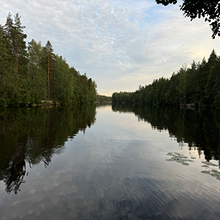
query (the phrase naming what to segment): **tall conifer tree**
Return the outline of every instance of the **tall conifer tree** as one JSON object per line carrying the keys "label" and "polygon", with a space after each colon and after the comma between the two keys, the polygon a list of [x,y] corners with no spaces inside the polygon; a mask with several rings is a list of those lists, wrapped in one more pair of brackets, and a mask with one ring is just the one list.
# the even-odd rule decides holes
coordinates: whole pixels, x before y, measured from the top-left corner
{"label": "tall conifer tree", "polygon": [[52,58],[52,53],[53,51],[52,46],[50,42],[51,41],[47,41],[46,47],[47,51],[47,71],[48,75],[47,86],[48,93],[47,91],[47,97],[49,100],[50,96],[50,73]]}

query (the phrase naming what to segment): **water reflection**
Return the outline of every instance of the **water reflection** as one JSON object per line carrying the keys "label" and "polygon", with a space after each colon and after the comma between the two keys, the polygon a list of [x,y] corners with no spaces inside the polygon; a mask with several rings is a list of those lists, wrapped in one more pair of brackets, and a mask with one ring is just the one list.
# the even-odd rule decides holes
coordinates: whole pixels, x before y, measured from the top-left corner
{"label": "water reflection", "polygon": [[[0,218],[7,219],[66,219],[110,219],[219,219],[220,214],[219,210],[220,200],[219,181],[209,175],[219,175],[214,170],[215,161],[202,163],[205,157],[192,159],[191,154],[186,157],[188,150],[179,148],[175,141],[171,141],[167,131],[163,132],[157,132],[151,129],[151,125],[157,130],[169,129],[170,124],[176,123],[174,117],[166,117],[173,120],[167,124],[163,118],[164,112],[156,110],[161,116],[156,116],[153,109],[150,114],[146,110],[147,118],[140,117],[137,109],[135,111],[141,121],[139,122],[133,113],[128,114],[112,112],[111,107],[97,107],[96,125],[86,130],[85,134],[81,131],[74,137],[80,128],[83,132],[86,127],[94,123],[95,109],[58,109],[44,110],[25,110],[23,115],[17,112],[17,116],[10,117],[10,113],[2,114],[8,119],[3,122],[8,124],[8,129],[12,129],[9,125],[10,120],[17,121],[17,130],[23,123],[24,132],[18,132],[15,148],[4,151],[5,158],[10,155],[8,161],[1,164],[1,171],[6,171],[2,167],[7,167],[12,158],[18,158],[17,154],[23,155],[21,161],[31,164],[32,168],[21,166],[25,176],[29,172],[28,177],[20,175],[19,183],[26,179],[26,183],[20,185],[21,192],[16,195],[12,193],[8,194],[1,188],[3,181],[0,181]],[[163,122],[151,124],[143,122],[143,120],[156,121],[155,117],[160,117]],[[199,165],[209,166],[210,173],[200,173],[206,168]],[[183,163],[187,163],[191,166],[176,163],[175,159],[181,159]],[[134,112],[134,108],[125,111]],[[41,126],[34,126],[38,124],[43,124],[41,132]],[[146,112],[140,108],[139,112]],[[11,136],[17,133],[10,132]],[[186,136],[178,141],[185,140]],[[10,150],[14,154],[8,154]],[[168,116],[170,112],[166,109]],[[175,151],[179,153],[170,153]],[[173,160],[167,163],[169,159]]]}
{"label": "water reflection", "polygon": [[175,138],[178,143],[188,143],[189,150],[197,148],[199,156],[203,152],[207,161],[214,159],[219,161],[220,157],[220,112],[212,110],[199,110],[201,111],[186,109],[166,108],[162,108],[158,106],[141,106],[117,104],[112,106],[113,111],[126,112],[133,112],[138,118],[138,120],[142,120],[146,121],[150,123],[153,129],[157,129],[159,131],[164,130],[168,130],[170,136]]}
{"label": "water reflection", "polygon": [[13,191],[16,195],[19,190],[20,186],[24,181],[25,174],[27,176],[26,167],[28,163],[30,167],[43,161],[45,166],[48,166],[54,154],[59,154],[68,138],[73,139],[76,134],[80,131],[85,132],[86,128],[91,126],[95,121],[95,106],[64,106],[66,107],[54,108],[34,108],[2,110],[0,114],[0,180],[4,181],[6,186],[5,190],[9,193]]}

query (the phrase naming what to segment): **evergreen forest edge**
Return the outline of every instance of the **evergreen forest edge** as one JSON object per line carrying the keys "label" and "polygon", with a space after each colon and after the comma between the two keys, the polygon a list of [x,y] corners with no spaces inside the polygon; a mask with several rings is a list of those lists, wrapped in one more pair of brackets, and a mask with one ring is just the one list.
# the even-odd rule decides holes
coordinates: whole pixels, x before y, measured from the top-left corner
{"label": "evergreen forest edge", "polygon": [[207,107],[220,108],[220,57],[215,54],[217,53],[213,50],[210,55],[207,61],[204,57],[202,61],[197,63],[194,61],[188,69],[186,66],[181,67],[176,74],[175,71],[169,79],[165,78],[160,78],[153,81],[153,83],[145,86],[139,86],[139,89],[134,92],[116,92],[112,94],[112,103],[128,103],[143,104],[167,106],[174,106],[199,107]]}
{"label": "evergreen forest edge", "polygon": [[74,67],[69,67],[65,59],[61,56],[54,54],[50,41],[49,40],[45,46],[41,46],[41,42],[37,43],[34,39],[26,45],[25,39],[28,37],[23,31],[25,27],[21,25],[20,17],[17,12],[13,21],[11,13],[9,13],[4,26],[0,26],[0,106],[22,106],[40,104],[52,104],[75,103],[94,103],[96,100],[96,83],[92,79],[87,77],[86,74],[81,75]]}

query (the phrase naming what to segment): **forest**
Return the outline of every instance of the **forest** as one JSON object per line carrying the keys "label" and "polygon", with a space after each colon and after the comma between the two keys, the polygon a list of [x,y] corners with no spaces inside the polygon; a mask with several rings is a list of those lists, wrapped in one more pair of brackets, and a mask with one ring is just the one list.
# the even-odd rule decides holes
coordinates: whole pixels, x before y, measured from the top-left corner
{"label": "forest", "polygon": [[74,67],[70,67],[62,56],[54,53],[51,42],[48,40],[45,46],[41,46],[41,42],[36,42],[34,39],[26,45],[26,41],[27,36],[24,32],[25,26],[22,26],[20,17],[17,13],[13,19],[11,14],[9,13],[7,17],[5,25],[0,25],[0,106],[21,106],[41,104],[42,102],[55,104],[72,103],[91,103],[96,101],[96,83],[92,79],[87,77],[86,74],[81,75]]}
{"label": "forest", "polygon": [[178,72],[174,72],[170,78],[162,78],[154,80],[153,83],[145,86],[139,86],[139,89],[134,92],[116,92],[112,94],[112,103],[128,103],[145,104],[166,106],[170,105],[174,106],[207,107],[220,108],[220,57],[217,56],[215,51],[213,49],[207,61],[204,57],[201,62],[195,63],[197,62],[193,61],[190,67],[182,66]]}
{"label": "forest", "polygon": [[96,99],[96,103],[103,103],[101,104],[111,103],[112,96],[111,98],[111,96],[99,95],[97,93]]}

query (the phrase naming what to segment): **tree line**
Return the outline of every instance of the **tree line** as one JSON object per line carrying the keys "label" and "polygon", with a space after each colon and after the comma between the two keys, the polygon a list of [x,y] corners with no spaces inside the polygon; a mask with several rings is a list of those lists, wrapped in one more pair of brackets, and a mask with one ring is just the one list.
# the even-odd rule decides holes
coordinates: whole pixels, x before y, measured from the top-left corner
{"label": "tree line", "polygon": [[42,47],[41,42],[36,42],[34,39],[26,45],[26,40],[27,36],[24,32],[25,26],[22,26],[19,14],[16,14],[13,20],[12,15],[9,13],[4,26],[0,26],[0,105],[24,105],[36,103],[39,103],[43,100],[49,100],[55,103],[85,103],[94,102],[96,99],[96,83],[92,79],[87,77],[86,74],[81,75],[74,67],[70,67],[64,58],[54,53],[52,45],[50,41],[47,41],[46,45]]}
{"label": "tree line", "polygon": [[102,103],[103,104],[107,103],[111,103],[112,96],[111,98],[111,96],[99,95],[97,93],[96,102],[98,103]]}
{"label": "tree line", "polygon": [[112,102],[119,102],[144,104],[157,105],[174,105],[178,106],[183,105],[189,105],[201,107],[209,107],[220,108],[220,57],[217,56],[213,49],[207,61],[204,57],[202,61],[197,63],[194,60],[190,68],[182,67],[176,74],[175,71],[169,79],[163,77],[159,79],[154,80],[152,84],[144,86],[139,86],[139,89],[134,92],[125,92],[113,93],[112,98]]}

